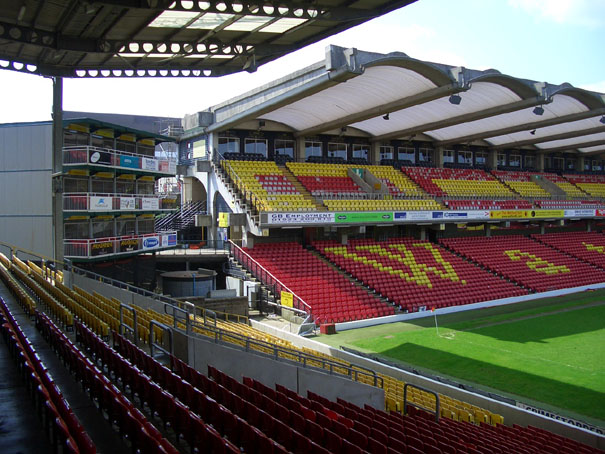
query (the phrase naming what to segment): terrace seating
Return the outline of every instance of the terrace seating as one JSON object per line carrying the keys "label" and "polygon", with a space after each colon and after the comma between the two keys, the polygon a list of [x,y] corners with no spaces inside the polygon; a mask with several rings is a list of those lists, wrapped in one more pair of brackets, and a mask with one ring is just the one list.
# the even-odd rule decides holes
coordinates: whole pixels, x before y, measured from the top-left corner
{"label": "terrace seating", "polygon": [[514,194],[510,190],[491,175],[482,170],[472,169],[430,168],[406,167],[402,167],[402,171],[424,190],[430,194],[440,197],[487,198],[514,198]]}
{"label": "terrace seating", "polygon": [[433,199],[388,199],[366,200],[352,200],[328,199],[323,202],[330,211],[369,211],[392,210],[412,211],[419,210],[438,210],[443,207]]}
{"label": "terrace seating", "polygon": [[337,196],[353,197],[357,195],[362,196],[366,193],[348,176],[347,169],[354,166],[343,164],[328,164],[288,162],[286,166],[312,195],[323,198],[329,198]]}
{"label": "terrace seating", "polygon": [[584,198],[588,195],[578,187],[563,177],[553,173],[539,173],[540,176],[550,181],[560,188],[565,193],[568,198]]}
{"label": "terrace seating", "polygon": [[310,306],[317,323],[339,322],[390,315],[394,313],[393,307],[388,306],[359,286],[350,281],[344,276],[333,269],[326,263],[305,249],[299,243],[267,243],[258,245],[251,249],[244,249],[249,255],[301,298]]}
{"label": "terrace seating", "polygon": [[580,200],[577,199],[573,200],[535,200],[534,203],[539,207],[545,209],[554,209],[558,208],[567,209],[600,209],[605,208],[605,203],[599,201],[593,200]]}
{"label": "terrace seating", "polygon": [[605,234],[594,232],[567,232],[563,233],[555,233],[530,235],[532,238],[559,251],[573,256],[604,269],[605,269]]}
{"label": "terrace seating", "polygon": [[473,200],[452,200],[454,199],[444,202],[447,208],[454,210],[524,210],[531,209],[532,205],[529,201],[523,200],[485,200],[481,199]]}
{"label": "terrace seating", "polygon": [[461,254],[467,258],[532,291],[541,292],[565,288],[576,287],[605,281],[605,271],[563,254],[543,244],[520,235],[510,235],[487,238],[453,238],[440,240],[441,244]]}
{"label": "terrace seating", "polygon": [[540,198],[550,198],[552,195],[530,179],[535,173],[526,172],[498,171],[495,170],[491,173],[506,185],[523,197]]}
{"label": "terrace seating", "polygon": [[374,165],[363,167],[371,172],[374,176],[382,181],[388,187],[389,193],[392,197],[405,199],[418,197],[427,198],[426,193],[406,175],[390,166],[382,165]]}
{"label": "terrace seating", "polygon": [[224,160],[220,162],[225,171],[245,198],[251,200],[257,211],[313,211],[316,207],[312,200],[305,198],[291,183],[273,161],[230,161]]}
{"label": "terrace seating", "polygon": [[379,242],[368,240],[351,240],[346,247],[334,241],[319,241],[312,244],[331,261],[374,290],[398,305],[404,310],[411,312],[417,311],[423,307],[427,309],[480,302],[505,297],[525,294],[526,291],[491,275],[477,267],[464,261],[438,246],[425,241],[421,241],[410,238],[400,238]]}
{"label": "terrace seating", "polygon": [[565,174],[562,176],[572,184],[576,186],[584,192],[593,197],[601,198],[605,197],[605,175],[587,175]]}

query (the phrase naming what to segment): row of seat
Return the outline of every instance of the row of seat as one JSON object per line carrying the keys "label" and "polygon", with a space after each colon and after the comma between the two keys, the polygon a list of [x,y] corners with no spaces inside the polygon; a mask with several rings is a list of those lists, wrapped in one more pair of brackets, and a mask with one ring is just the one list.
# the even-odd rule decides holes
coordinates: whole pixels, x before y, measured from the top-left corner
{"label": "row of seat", "polygon": [[4,300],[0,297],[0,318],[1,330],[5,341],[13,357],[17,363],[31,397],[42,420],[46,432],[50,438],[55,453],[64,452],[72,454],[84,453],[89,454],[95,454],[96,450],[89,436],[63,396],[29,340],[26,336]]}
{"label": "row of seat", "polygon": [[440,243],[471,260],[528,289],[538,292],[581,286],[605,281],[605,271],[601,269],[564,254],[532,239],[518,235],[507,235],[489,238],[457,238],[441,239]]}
{"label": "row of seat", "polygon": [[559,233],[539,234],[531,235],[531,238],[564,253],[571,255],[591,264],[598,266],[605,270],[605,235],[597,232],[576,232],[570,233],[566,232],[564,233]]}

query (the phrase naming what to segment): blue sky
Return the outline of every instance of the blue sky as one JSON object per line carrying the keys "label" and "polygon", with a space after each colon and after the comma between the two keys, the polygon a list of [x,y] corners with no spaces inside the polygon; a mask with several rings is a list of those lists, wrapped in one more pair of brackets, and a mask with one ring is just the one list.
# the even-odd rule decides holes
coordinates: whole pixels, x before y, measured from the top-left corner
{"label": "blue sky", "polygon": [[[144,79],[64,80],[64,110],[73,110],[181,117],[204,109],[322,59],[326,45],[331,44],[385,53],[393,51],[403,52],[414,58],[476,69],[492,68],[513,76],[558,84],[568,82],[575,86],[605,93],[605,0],[419,0],[414,4],[322,41],[262,67],[255,74],[244,73],[213,79]],[[0,69],[0,123],[46,120],[51,118],[52,85],[49,79]]]}

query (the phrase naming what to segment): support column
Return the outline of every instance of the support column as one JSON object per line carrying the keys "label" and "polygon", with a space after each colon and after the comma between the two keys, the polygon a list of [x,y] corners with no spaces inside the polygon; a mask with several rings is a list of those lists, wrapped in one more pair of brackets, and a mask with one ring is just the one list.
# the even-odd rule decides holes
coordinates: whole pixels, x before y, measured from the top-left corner
{"label": "support column", "polygon": [[538,153],[536,156],[536,167],[538,171],[543,172],[544,170],[544,154],[542,153]]}
{"label": "support column", "polygon": [[305,137],[297,137],[294,155],[294,161],[297,162],[304,162],[305,160]]}
{"label": "support column", "polygon": [[587,228],[587,232],[592,232],[594,227],[594,220],[589,220],[586,222]]}
{"label": "support column", "polygon": [[545,234],[546,232],[546,228],[545,230],[546,223],[544,222],[540,222],[540,234]]}
{"label": "support column", "polygon": [[485,224],[485,236],[488,238],[492,237],[491,226],[490,224]]}
{"label": "support column", "polygon": [[370,153],[369,160],[370,164],[375,165],[381,164],[380,163],[380,142],[372,142],[370,148]]}
{"label": "support column", "polygon": [[435,149],[435,157],[434,155],[435,160],[435,164],[437,168],[443,168],[443,155],[445,148],[446,147],[441,146],[437,146]]}
{"label": "support column", "polygon": [[346,246],[348,243],[348,234],[346,233],[341,233],[340,236],[340,241],[341,245]]}
{"label": "support column", "polygon": [[63,179],[62,175],[63,169],[63,113],[62,109],[63,93],[63,80],[60,76],[53,78],[53,95],[52,118],[53,122],[52,133],[52,202],[53,224],[53,236],[54,246],[53,257],[55,261],[63,261],[64,255],[63,209],[62,205],[63,185]]}
{"label": "support column", "polygon": [[584,172],[585,168],[586,160],[585,156],[581,156],[580,154],[577,159],[577,166],[579,166],[575,169],[578,171]]}
{"label": "support column", "polygon": [[488,159],[487,163],[489,168],[493,170],[496,170],[498,165],[498,161],[497,157],[498,153],[497,150],[492,149],[488,149]]}
{"label": "support column", "polygon": [[420,232],[420,239],[421,241],[425,241],[427,238],[427,228],[424,226],[422,226]]}

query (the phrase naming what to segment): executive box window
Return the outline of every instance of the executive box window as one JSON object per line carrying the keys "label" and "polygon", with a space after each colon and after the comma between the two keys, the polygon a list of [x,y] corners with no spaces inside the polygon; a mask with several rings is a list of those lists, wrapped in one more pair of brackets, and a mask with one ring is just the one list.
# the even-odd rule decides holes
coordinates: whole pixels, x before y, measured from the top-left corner
{"label": "executive box window", "polygon": [[576,164],[576,160],[572,158],[567,158],[566,161],[566,170],[575,170]]}
{"label": "executive box window", "polygon": [[66,193],[84,193],[89,192],[88,187],[88,178],[79,178],[67,177],[63,179],[64,191]]}
{"label": "executive box window", "polygon": [[109,150],[114,149],[114,139],[112,138],[96,135],[91,135],[91,145],[98,148],[111,149]]}
{"label": "executive box window", "polygon": [[497,165],[500,166],[506,166],[506,154],[504,153],[498,153],[497,156]]}
{"label": "executive box window", "polygon": [[306,141],[305,144],[305,160],[306,160],[311,157],[321,157],[322,155],[322,142]]}
{"label": "executive box window", "polygon": [[526,155],[524,158],[524,168],[532,169],[536,167],[535,158],[535,156],[531,155]]}
{"label": "executive box window", "polygon": [[447,150],[447,149],[443,151],[443,163],[454,163],[454,154],[455,154],[454,150]]}
{"label": "executive box window", "polygon": [[135,235],[136,233],[136,221],[133,217],[128,219],[118,219],[116,222],[116,236],[120,236]]}
{"label": "executive box window", "polygon": [[594,171],[598,171],[602,170],[602,165],[601,161],[595,160],[593,160],[592,163],[592,170]]}
{"label": "executive box window", "polygon": [[475,163],[478,165],[486,165],[487,163],[487,156],[488,156],[486,152],[475,152]]}
{"label": "executive box window", "polygon": [[279,156],[286,156],[294,158],[295,142],[292,140],[285,140],[279,139],[274,141],[275,154]]}
{"label": "executive box window", "polygon": [[64,133],[64,146],[68,147],[75,146],[85,146],[89,145],[90,139],[90,135],[87,133],[65,130]]}
{"label": "executive box window", "polygon": [[564,168],[564,159],[560,157],[554,157],[553,160],[554,169],[559,170],[563,170]]}
{"label": "executive box window", "polygon": [[135,154],[137,150],[136,149],[136,143],[134,142],[123,140],[116,140],[116,150],[128,153]]}
{"label": "executive box window", "polygon": [[155,193],[154,192],[155,185],[154,181],[143,180],[139,180],[138,182],[137,180],[137,194],[151,195]]}
{"label": "executive box window", "polygon": [[344,160],[347,160],[348,147],[346,143],[328,143],[328,157],[333,158],[340,158]]}
{"label": "executive box window", "polygon": [[116,184],[116,193],[121,194],[135,194],[136,189],[135,187],[136,185],[134,180],[117,179]]}
{"label": "executive box window", "polygon": [[84,221],[74,222],[66,222],[64,225],[64,239],[86,239],[90,237],[90,225],[88,220]]}
{"label": "executive box window", "polygon": [[459,151],[457,157],[457,162],[460,164],[472,165],[472,152],[470,151]]}
{"label": "executive box window", "polygon": [[92,193],[114,193],[114,182],[112,178],[103,178],[93,177],[91,181]]}
{"label": "executive box window", "polygon": [[142,143],[138,143],[136,147],[136,150],[137,154],[140,154],[148,156],[155,156],[155,146],[147,145]]}
{"label": "executive box window", "polygon": [[361,144],[353,144],[352,147],[352,154],[353,158],[357,158],[366,159],[368,158],[369,150],[369,145]]}
{"label": "executive box window", "polygon": [[545,156],[544,159],[544,168],[547,169],[551,169],[553,168],[552,159],[551,157],[547,156]]}
{"label": "executive box window", "polygon": [[114,223],[112,218],[107,220],[92,220],[92,238],[99,238],[114,237]]}
{"label": "executive box window", "polygon": [[520,167],[521,163],[521,156],[519,155],[510,155],[509,161],[509,165],[513,167]]}
{"label": "executive box window", "polygon": [[245,154],[257,154],[267,157],[267,139],[263,139],[245,138],[245,145],[244,150]]}
{"label": "executive box window", "polygon": [[394,147],[392,146],[380,146],[379,153],[380,156],[380,160],[391,160],[393,159]]}
{"label": "executive box window", "polygon": [[138,234],[141,235],[145,234],[154,233],[154,226],[155,222],[153,218],[147,218],[143,219],[139,219],[138,222]]}
{"label": "executive box window", "polygon": [[399,161],[406,161],[411,163],[415,163],[415,149],[416,148],[407,146],[405,147],[398,147],[397,152]]}
{"label": "executive box window", "polygon": [[239,139],[232,137],[219,137],[218,142],[218,150],[221,155],[225,155],[227,153],[240,153],[239,144]]}
{"label": "executive box window", "polygon": [[433,150],[429,148],[424,147],[420,147],[422,148],[419,148],[418,159],[419,162],[423,162],[428,163],[432,162],[432,156]]}

